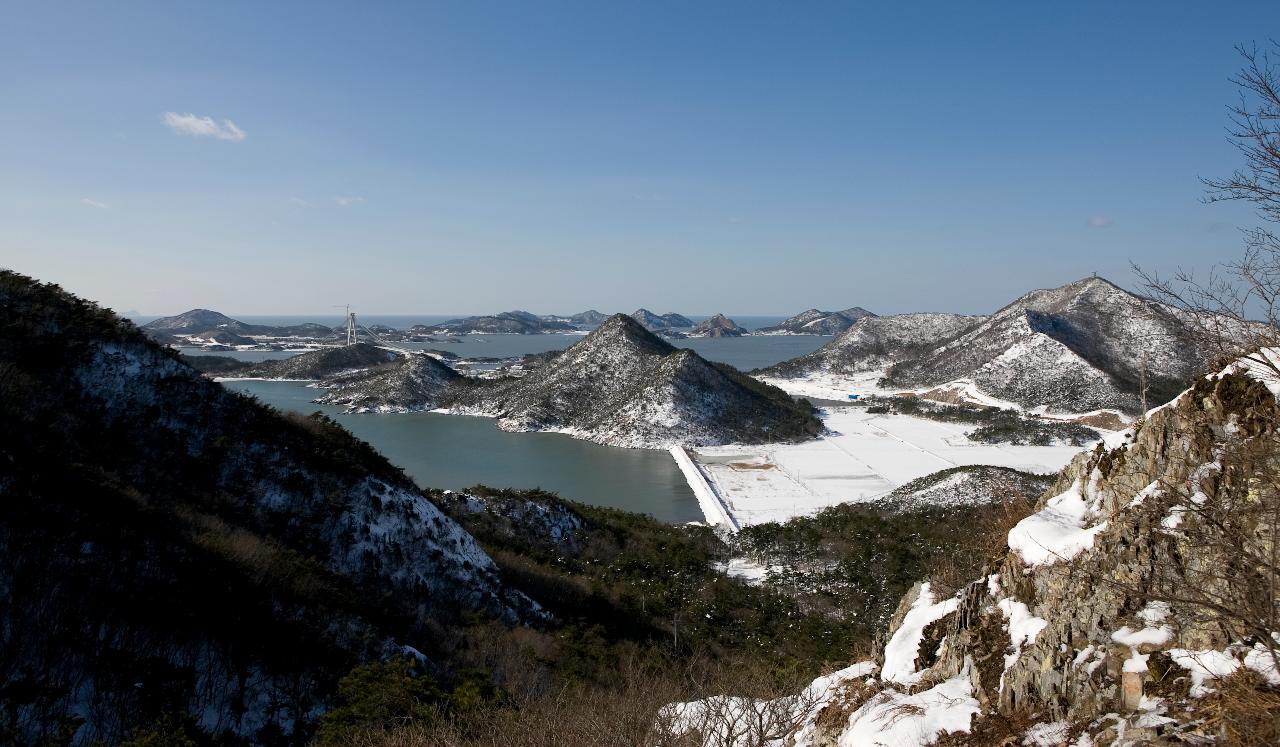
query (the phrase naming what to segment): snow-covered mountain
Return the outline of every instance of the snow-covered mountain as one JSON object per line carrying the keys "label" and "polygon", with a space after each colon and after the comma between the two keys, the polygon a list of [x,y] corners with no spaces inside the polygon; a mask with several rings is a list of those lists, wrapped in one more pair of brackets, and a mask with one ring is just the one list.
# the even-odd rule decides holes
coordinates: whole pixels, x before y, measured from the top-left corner
{"label": "snow-covered mountain", "polygon": [[733,320],[722,314],[716,315],[699,323],[688,332],[687,336],[692,338],[709,337],[738,337],[749,334],[749,330],[740,326]]}
{"label": "snow-covered mountain", "polygon": [[609,445],[637,447],[664,447],[680,443],[699,445],[723,443],[784,441],[813,437],[822,427],[807,405],[794,402],[781,391],[762,384],[725,365],[708,362],[692,350],[676,348],[647,331],[633,317],[616,314],[581,341],[524,377],[497,381],[488,386],[477,386],[460,393],[457,408],[498,417],[500,427],[510,430],[555,430]]}
{"label": "snow-covered mountain", "polygon": [[412,354],[399,357],[392,361],[376,367],[328,379],[323,385],[328,391],[315,401],[322,403],[344,405],[354,411],[386,411],[399,412],[436,409],[446,402],[450,387],[461,380],[463,376],[429,354]]}
{"label": "snow-covered mountain", "polygon": [[760,371],[762,375],[786,378],[798,377],[818,373],[848,374],[881,369],[896,361],[918,353],[985,319],[984,317],[942,313],[914,313],[888,316],[870,316],[859,319],[835,339],[812,353],[780,363]]}
{"label": "snow-covered mountain", "polygon": [[675,312],[659,315],[641,307],[629,315],[637,321],[647,330],[654,331],[678,328],[686,328],[693,327],[694,323],[686,317]]}
{"label": "snow-covered mountain", "polygon": [[476,541],[396,468],[332,421],[278,413],[206,379],[131,325],[54,287],[5,271],[0,274],[0,303],[15,321],[0,328],[0,559],[0,687],[8,694],[38,672],[40,697],[4,717],[18,743],[42,743],[72,724],[76,743],[117,743],[162,714],[189,716],[209,734],[226,733],[245,743],[284,740],[315,718],[337,679],[358,663],[406,653],[431,657],[440,651],[440,631],[466,613],[512,622],[540,617],[537,606],[502,582],[497,567]]}
{"label": "snow-covered mountain", "polygon": [[853,307],[842,311],[823,311],[816,309],[808,309],[778,324],[757,329],[755,334],[784,334],[837,335],[846,330],[860,319],[867,317],[875,317],[874,313],[860,307]]}
{"label": "snow-covered mountain", "polygon": [[1114,408],[1129,413],[1141,411],[1141,387],[1145,376],[1151,405],[1165,402],[1183,388],[1190,377],[1214,355],[1185,316],[1172,307],[1134,295],[1101,278],[1091,277],[1054,289],[1032,291],[953,338],[897,362],[887,371],[886,384],[914,389],[945,386],[959,392],[970,385],[981,395],[1029,407],[1076,413]]}
{"label": "snow-covered mountain", "polygon": [[839,376],[885,369],[882,387],[917,391],[938,399],[1024,407],[1062,413],[1087,413],[1099,410],[1116,410],[1131,414],[1141,411],[1144,383],[1149,405],[1164,402],[1181,390],[1190,376],[1216,354],[1189,317],[1168,305],[1130,293],[1101,278],[1089,277],[1058,288],[1031,291],[987,318],[944,314],[912,314],[861,319],[835,340],[815,352],[757,372],[769,378],[800,378],[817,375]]}

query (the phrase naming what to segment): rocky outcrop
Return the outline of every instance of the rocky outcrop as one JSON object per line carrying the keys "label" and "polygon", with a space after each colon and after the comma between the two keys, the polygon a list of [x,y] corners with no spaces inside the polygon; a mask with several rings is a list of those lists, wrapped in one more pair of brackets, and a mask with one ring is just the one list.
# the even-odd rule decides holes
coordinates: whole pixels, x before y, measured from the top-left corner
{"label": "rocky outcrop", "polygon": [[[915,703],[944,687],[954,697],[938,711],[951,725],[913,744],[1157,744],[1220,742],[1230,725],[1205,716],[1232,707],[1212,694],[1218,679],[1235,672],[1249,673],[1263,703],[1280,704],[1280,696],[1267,696],[1280,682],[1274,657],[1276,612],[1270,600],[1251,608],[1256,596],[1276,587],[1275,566],[1268,564],[1277,538],[1273,516],[1280,499],[1280,412],[1274,392],[1280,390],[1273,363],[1197,380],[1192,388],[1110,442],[1075,458],[1031,514],[1009,531],[1009,550],[990,565],[989,573],[950,595],[924,582],[902,600],[879,658],[880,678],[846,686],[846,697],[805,718],[806,745],[875,744],[850,735],[887,735],[895,728],[893,718],[872,723],[886,707]],[[900,715],[936,724],[929,705]],[[955,719],[955,703],[965,704],[965,718]]]}

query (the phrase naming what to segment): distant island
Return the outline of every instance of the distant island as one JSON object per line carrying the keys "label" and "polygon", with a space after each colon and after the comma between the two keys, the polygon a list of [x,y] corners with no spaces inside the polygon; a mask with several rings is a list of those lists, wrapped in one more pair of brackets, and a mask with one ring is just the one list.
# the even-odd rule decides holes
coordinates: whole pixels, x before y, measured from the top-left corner
{"label": "distant island", "polygon": [[778,324],[757,329],[754,334],[773,335],[838,335],[853,326],[859,319],[877,316],[872,312],[857,306],[841,311],[822,311],[812,308],[791,317]]}
{"label": "distant island", "polygon": [[614,315],[568,350],[531,355],[494,376],[463,376],[433,354],[399,352],[365,342],[307,352],[286,359],[251,363],[213,356],[194,356],[187,359],[198,369],[217,377],[316,381],[323,393],[317,402],[341,405],[358,412],[416,412],[437,410],[494,417],[502,429],[516,431],[554,431],[612,446],[651,448],[728,443],[784,442],[814,438],[823,429],[811,406],[723,364],[708,361],[692,350],[674,347],[627,315]]}
{"label": "distant island", "polygon": [[[141,330],[154,340],[168,346],[202,348],[212,352],[235,350],[300,350],[346,343],[346,325],[331,326],[314,322],[291,325],[271,325],[247,323],[213,310],[197,308],[177,315],[162,317],[142,325]],[[384,343],[439,343],[458,342],[458,336],[474,334],[583,334],[592,331],[610,316],[592,308],[572,315],[539,315],[520,310],[450,319],[436,324],[419,324],[403,329],[382,325],[359,325],[359,331]],[[658,315],[641,308],[630,315],[648,330],[669,338],[680,338],[695,325],[688,317],[675,313]]]}

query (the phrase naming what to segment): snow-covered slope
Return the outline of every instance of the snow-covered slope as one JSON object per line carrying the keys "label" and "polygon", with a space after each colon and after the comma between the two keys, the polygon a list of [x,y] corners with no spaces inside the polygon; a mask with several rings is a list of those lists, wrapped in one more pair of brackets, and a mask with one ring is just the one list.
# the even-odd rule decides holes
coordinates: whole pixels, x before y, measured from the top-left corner
{"label": "snow-covered slope", "polygon": [[691,350],[674,347],[650,333],[631,317],[616,314],[591,334],[543,366],[518,379],[501,380],[488,387],[475,387],[459,395],[457,408],[498,417],[500,427],[510,430],[555,430],[614,446],[666,448],[679,443],[699,445],[733,442],[754,443],[808,438],[817,434],[822,426],[807,406],[795,402],[779,390],[761,384],[726,366],[710,363]]}
{"label": "snow-covered slope", "polygon": [[760,373],[768,377],[793,378],[819,373],[845,374],[882,369],[895,361],[911,356],[957,334],[986,318],[946,313],[913,313],[890,316],[869,316],[859,319],[835,339],[812,353],[763,369]]}

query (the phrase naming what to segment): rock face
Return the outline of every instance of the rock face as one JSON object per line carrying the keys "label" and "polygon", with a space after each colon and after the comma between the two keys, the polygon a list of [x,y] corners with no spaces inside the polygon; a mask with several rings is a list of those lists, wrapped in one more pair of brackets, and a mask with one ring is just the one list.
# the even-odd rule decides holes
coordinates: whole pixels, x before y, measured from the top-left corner
{"label": "rock face", "polygon": [[859,319],[837,338],[812,353],[762,370],[763,375],[790,378],[820,373],[848,374],[881,369],[898,360],[920,353],[985,319],[981,317],[940,313],[916,313],[890,316],[870,316]]}
{"label": "rock face", "polygon": [[853,307],[842,311],[823,311],[816,309],[809,309],[778,324],[757,329],[755,334],[781,334],[838,335],[849,328],[860,319],[877,315],[860,307]]}
{"label": "rock face", "polygon": [[1096,276],[1061,287],[1030,292],[961,334],[892,366],[886,377],[891,385],[915,388],[943,385],[954,382],[972,383],[982,394],[1028,407],[1042,406],[1060,412],[1085,412],[1101,409],[1116,409],[1129,413],[1141,412],[1140,389],[1145,370],[1151,403],[1167,402],[1214,353],[1200,339],[1189,320],[1171,307],[1132,294]]}
{"label": "rock face", "polygon": [[630,316],[637,321],[647,330],[654,331],[678,328],[689,328],[694,326],[693,322],[686,317],[673,312],[661,315],[655,314],[647,309],[641,308],[633,312]]}
{"label": "rock face", "polygon": [[619,446],[663,448],[676,444],[751,443],[805,439],[820,433],[821,425],[808,405],[794,401],[776,388],[765,386],[727,366],[708,362],[690,350],[676,348],[649,332],[629,316],[615,315],[573,347],[521,378],[498,381],[460,393],[456,408],[499,417],[499,426],[508,430],[557,430],[597,442]]}
{"label": "rock face", "polygon": [[396,654],[406,645],[432,656],[442,628],[468,611],[509,621],[537,618],[536,606],[504,585],[493,562],[469,534],[431,502],[403,473],[331,421],[280,414],[208,380],[127,323],[56,288],[7,272],[0,273],[0,305],[13,312],[0,329],[0,449],[0,626],[0,732],[15,743],[45,743],[72,723],[75,743],[118,743],[163,714],[188,714],[209,733],[226,733],[246,743],[301,742],[335,682],[355,664]]}
{"label": "rock face", "polygon": [[554,319],[540,317],[526,311],[511,311],[492,315],[454,319],[424,328],[425,332],[435,334],[472,334],[476,333],[495,334],[542,334],[573,331],[577,328],[572,324]]}
{"label": "rock face", "polygon": [[[1046,734],[1043,744],[1161,744],[1213,742],[1231,728],[1208,723],[1204,714],[1232,708],[1232,701],[1212,701],[1215,680],[1239,670],[1257,678],[1250,687],[1280,686],[1269,628],[1277,622],[1271,600],[1252,608],[1250,600],[1275,584],[1275,567],[1268,564],[1277,539],[1272,518],[1280,499],[1280,410],[1275,399],[1280,383],[1273,357],[1270,365],[1197,380],[1192,388],[1105,446],[1078,456],[1040,501],[1035,512],[1009,531],[1009,551],[989,565],[989,573],[951,595],[924,582],[903,599],[879,659],[880,679],[848,682],[839,696],[804,720],[811,744],[862,744],[868,727],[886,735],[894,722],[870,723],[874,713],[888,705],[914,703],[946,686],[968,712],[943,731],[953,732],[951,744],[1024,744]],[[912,713],[921,718],[954,715],[941,704]],[[1268,706],[1242,705],[1238,717]]]}
{"label": "rock face", "polygon": [[740,326],[731,319],[722,314],[716,315],[696,325],[686,336],[693,338],[704,337],[738,337],[748,334],[749,330]]}
{"label": "rock face", "polygon": [[376,367],[327,380],[323,385],[328,391],[315,401],[322,403],[343,405],[356,412],[405,412],[437,409],[448,401],[450,389],[464,378],[455,371],[432,356],[425,354],[412,354],[399,357],[392,361]]}

